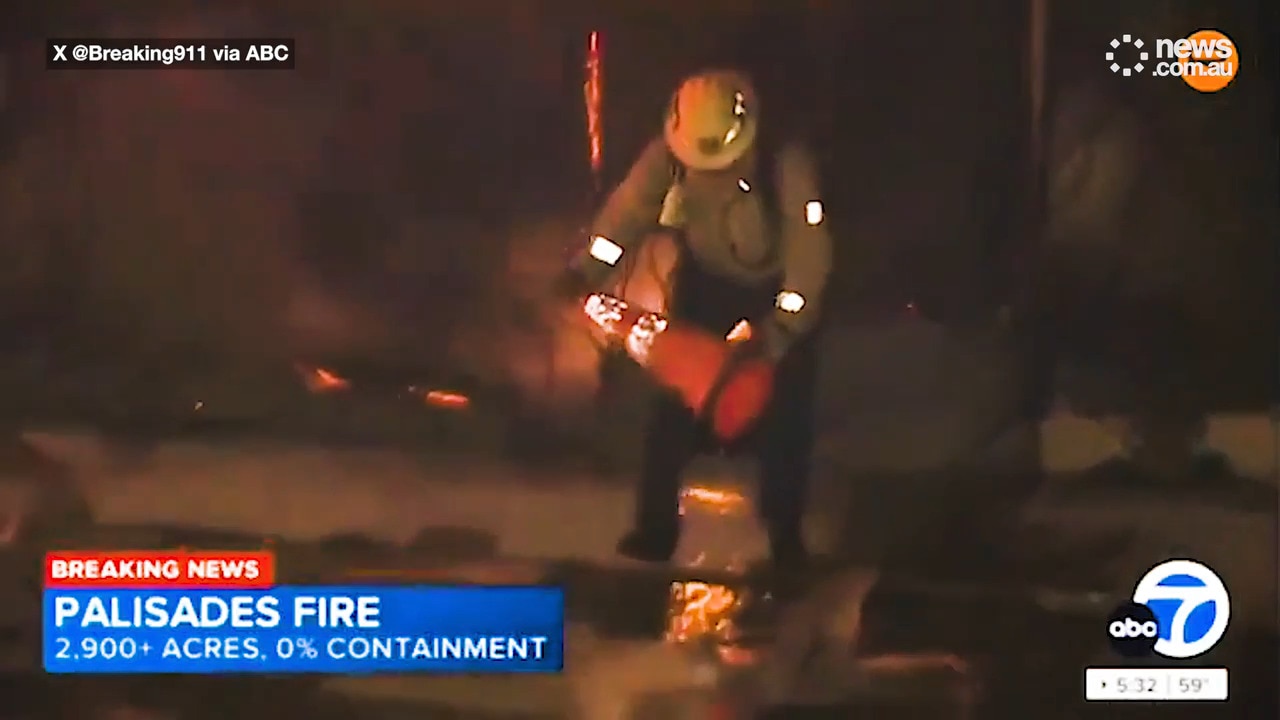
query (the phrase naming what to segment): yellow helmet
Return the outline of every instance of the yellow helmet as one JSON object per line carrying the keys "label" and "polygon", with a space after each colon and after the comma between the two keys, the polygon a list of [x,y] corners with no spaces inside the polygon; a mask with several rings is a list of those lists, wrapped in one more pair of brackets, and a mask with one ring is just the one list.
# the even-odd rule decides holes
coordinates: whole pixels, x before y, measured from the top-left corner
{"label": "yellow helmet", "polygon": [[755,141],[758,127],[758,110],[756,92],[749,78],[742,73],[728,70],[715,70],[701,73],[685,79],[673,96],[667,114],[664,129],[666,143],[678,160],[689,168],[700,170],[721,170],[728,167],[745,154]]}

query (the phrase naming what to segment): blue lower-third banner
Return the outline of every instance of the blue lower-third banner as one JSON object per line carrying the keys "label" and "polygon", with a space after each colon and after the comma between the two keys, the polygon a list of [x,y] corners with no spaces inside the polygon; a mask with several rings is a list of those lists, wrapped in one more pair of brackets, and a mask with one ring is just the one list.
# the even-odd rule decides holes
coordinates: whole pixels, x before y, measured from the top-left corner
{"label": "blue lower-third banner", "polygon": [[564,593],[555,587],[284,587],[261,590],[187,590],[47,589],[43,597],[43,658],[48,673],[275,673],[505,673],[560,672],[564,663]]}

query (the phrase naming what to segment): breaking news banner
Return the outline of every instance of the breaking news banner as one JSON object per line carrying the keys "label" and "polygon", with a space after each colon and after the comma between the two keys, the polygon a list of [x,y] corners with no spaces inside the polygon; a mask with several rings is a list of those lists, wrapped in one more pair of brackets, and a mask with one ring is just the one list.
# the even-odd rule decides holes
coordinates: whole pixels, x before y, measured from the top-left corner
{"label": "breaking news banner", "polygon": [[174,39],[149,38],[135,39],[72,38],[47,39],[46,59],[47,69],[207,69],[216,70],[239,69],[295,69],[295,40],[285,38],[203,39],[182,38]]}
{"label": "breaking news banner", "polygon": [[560,588],[545,586],[276,586],[274,557],[269,552],[112,552],[56,552],[46,555],[42,613],[44,668],[50,674],[236,674],[513,673],[554,673],[563,670],[565,596]]}

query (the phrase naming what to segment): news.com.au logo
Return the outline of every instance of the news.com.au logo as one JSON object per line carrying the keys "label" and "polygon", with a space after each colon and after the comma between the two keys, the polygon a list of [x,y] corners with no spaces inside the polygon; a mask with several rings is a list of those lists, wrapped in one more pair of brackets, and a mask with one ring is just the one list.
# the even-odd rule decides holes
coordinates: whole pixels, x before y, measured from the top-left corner
{"label": "news.com.au logo", "polygon": [[1193,560],[1177,559],[1164,562],[1150,569],[1137,583],[1130,602],[1123,603],[1112,612],[1107,623],[1108,638],[1113,649],[1122,656],[1134,658],[1146,657],[1154,654],[1169,659],[1185,659],[1199,656],[1209,651],[1222,639],[1228,626],[1230,611],[1229,593],[1220,577],[1208,566]]}
{"label": "news.com.au logo", "polygon": [[1239,70],[1240,62],[1237,45],[1231,38],[1218,30],[1203,29],[1183,38],[1160,38],[1150,42],[1126,33],[1111,40],[1105,52],[1105,59],[1112,73],[1128,77],[1147,74],[1157,77],[1173,77],[1181,79],[1186,85],[1202,93],[1218,92],[1231,84]]}

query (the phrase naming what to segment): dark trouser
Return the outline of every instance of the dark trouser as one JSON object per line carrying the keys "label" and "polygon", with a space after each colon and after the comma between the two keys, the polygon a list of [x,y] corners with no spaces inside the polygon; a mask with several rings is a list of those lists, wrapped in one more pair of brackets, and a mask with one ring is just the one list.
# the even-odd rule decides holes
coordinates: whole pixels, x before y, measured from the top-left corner
{"label": "dark trouser", "polygon": [[[800,531],[809,479],[814,435],[814,399],[816,376],[816,340],[812,333],[795,344],[776,369],[773,401],[754,429],[734,447],[748,447],[757,455],[760,466],[759,512],[774,539],[795,539]],[[682,472],[698,452],[708,449],[712,438],[706,427],[672,393],[658,393],[646,427],[636,510],[636,527],[647,534],[670,537],[679,532],[678,504]],[[756,322],[771,316],[778,287],[774,279],[751,287],[706,272],[686,253],[676,269],[669,311],[671,318],[724,336],[743,318]]]}

